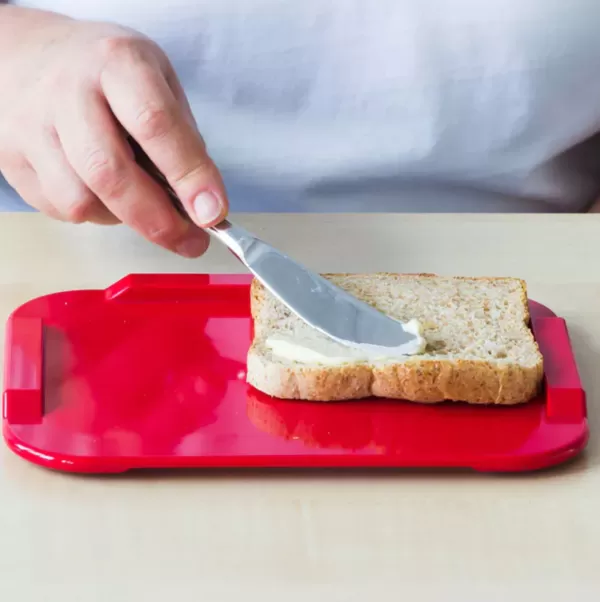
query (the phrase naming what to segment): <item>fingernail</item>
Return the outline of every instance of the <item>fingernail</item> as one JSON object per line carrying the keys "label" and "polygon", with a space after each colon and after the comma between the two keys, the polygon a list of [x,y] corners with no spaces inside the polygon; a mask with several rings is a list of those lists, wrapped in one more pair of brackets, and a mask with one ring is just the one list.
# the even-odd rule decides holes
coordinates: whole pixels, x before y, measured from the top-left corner
{"label": "fingernail", "polygon": [[201,256],[207,249],[207,241],[205,238],[195,237],[189,237],[182,241],[176,248],[176,252],[181,255],[188,258],[196,258]]}
{"label": "fingernail", "polygon": [[193,208],[198,222],[202,225],[207,225],[212,224],[219,219],[222,213],[222,205],[218,198],[211,192],[205,191],[197,195],[193,203]]}

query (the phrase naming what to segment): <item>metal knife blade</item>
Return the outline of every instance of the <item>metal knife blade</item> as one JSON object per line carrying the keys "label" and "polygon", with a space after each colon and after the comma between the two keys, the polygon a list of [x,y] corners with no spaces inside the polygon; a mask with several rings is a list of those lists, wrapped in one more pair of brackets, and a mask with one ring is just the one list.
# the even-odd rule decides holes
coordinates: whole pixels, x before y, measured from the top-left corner
{"label": "metal knife blade", "polygon": [[417,338],[415,334],[406,331],[402,323],[391,318],[337,286],[325,278],[313,272],[243,229],[226,221],[208,230],[229,247],[267,289],[301,319],[325,335],[343,344],[351,346],[370,346],[393,349],[409,344]]}
{"label": "metal knife blade", "polygon": [[[414,344],[418,338],[416,334],[406,331],[402,323],[389,317],[335,285],[325,278],[313,272],[240,227],[226,220],[206,230],[227,246],[268,290],[302,320],[326,336],[348,346],[357,347],[375,347],[383,351],[387,350],[396,351],[400,348]],[[164,177],[133,139],[131,144],[138,162],[166,191],[174,205],[182,215],[187,215],[178,197]]]}

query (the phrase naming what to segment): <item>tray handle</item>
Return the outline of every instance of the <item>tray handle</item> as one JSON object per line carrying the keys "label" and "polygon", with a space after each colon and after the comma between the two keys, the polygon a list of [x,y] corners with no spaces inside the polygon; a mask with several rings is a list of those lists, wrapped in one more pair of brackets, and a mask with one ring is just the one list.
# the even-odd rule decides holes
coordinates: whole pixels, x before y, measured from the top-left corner
{"label": "tray handle", "polygon": [[557,420],[563,422],[579,422],[586,417],[586,397],[580,378],[565,320],[557,317],[546,317],[533,320],[532,326],[538,344],[544,360],[544,368],[547,400],[546,413],[549,420]]}
{"label": "tray handle", "polygon": [[43,323],[41,318],[13,317],[8,325],[7,330],[5,354],[6,358],[5,365],[3,407],[3,418],[10,424],[18,425],[39,424],[43,419]]}

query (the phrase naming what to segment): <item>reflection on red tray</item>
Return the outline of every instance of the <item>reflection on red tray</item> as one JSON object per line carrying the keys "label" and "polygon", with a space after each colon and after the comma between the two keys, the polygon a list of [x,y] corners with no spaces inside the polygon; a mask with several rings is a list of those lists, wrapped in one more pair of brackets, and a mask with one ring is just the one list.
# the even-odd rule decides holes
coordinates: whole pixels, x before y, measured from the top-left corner
{"label": "reflection on red tray", "polygon": [[533,470],[565,461],[584,449],[588,434],[585,401],[564,322],[541,305],[531,303],[534,332],[544,356],[547,386],[542,397],[518,407],[476,407],[463,404],[426,405],[376,399],[341,403],[292,402],[272,399],[250,388],[245,381],[245,357],[251,339],[248,276],[141,275],[127,277],[105,291],[72,291],[35,299],[16,310],[9,320],[6,336],[4,410],[4,435],[9,447],[24,458],[51,468],[81,472],[118,472],[136,468],[254,466],[258,467],[377,466],[416,467],[466,467],[488,471]]}

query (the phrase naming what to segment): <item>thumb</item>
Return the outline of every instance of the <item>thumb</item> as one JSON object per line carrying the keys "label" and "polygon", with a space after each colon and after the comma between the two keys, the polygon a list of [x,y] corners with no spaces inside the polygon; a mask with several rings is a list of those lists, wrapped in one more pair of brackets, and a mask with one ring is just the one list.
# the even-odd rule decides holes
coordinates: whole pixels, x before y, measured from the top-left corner
{"label": "thumb", "polygon": [[164,177],[181,201],[188,215],[199,227],[209,227],[222,221],[228,215],[229,203],[224,184],[218,169],[208,154],[204,140],[190,119],[186,108],[176,98],[161,72],[156,69],[121,63],[114,74],[106,73],[103,82],[103,89],[114,115]]}
{"label": "thumb", "polygon": [[217,224],[227,217],[229,209],[229,203],[225,188],[218,170],[207,154],[206,157],[199,159],[197,164],[181,179],[173,183],[173,187],[187,212],[195,223],[202,227],[209,227]]}
{"label": "thumb", "polygon": [[217,168],[205,151],[191,157],[189,171],[178,178],[171,184],[167,178],[157,167],[133,137],[127,136],[131,148],[136,162],[163,187],[178,211],[189,218],[200,227],[209,227],[218,223],[227,217],[229,204],[223,181]]}

